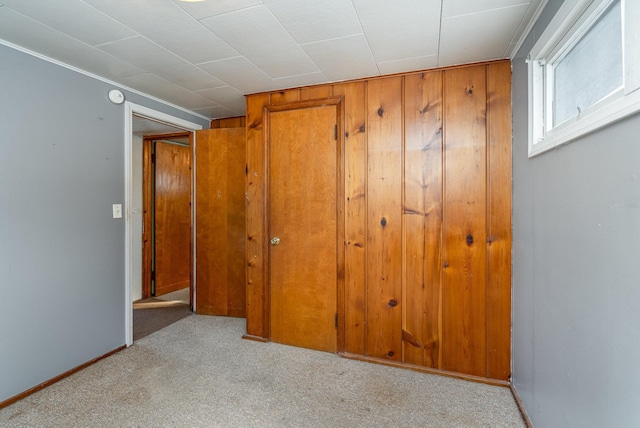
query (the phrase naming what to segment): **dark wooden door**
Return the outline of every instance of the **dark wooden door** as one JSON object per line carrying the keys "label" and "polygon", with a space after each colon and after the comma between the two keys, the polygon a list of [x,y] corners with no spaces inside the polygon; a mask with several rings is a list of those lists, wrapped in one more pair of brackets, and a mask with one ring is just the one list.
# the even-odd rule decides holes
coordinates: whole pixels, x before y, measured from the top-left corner
{"label": "dark wooden door", "polygon": [[268,222],[270,257],[269,271],[270,289],[270,329],[272,341],[285,344],[336,353],[337,347],[336,312],[337,306],[337,163],[338,156],[336,135],[337,109],[334,105],[270,112],[268,125],[269,175],[269,197]]}
{"label": "dark wooden door", "polygon": [[191,258],[191,147],[159,141],[155,141],[155,186],[154,199],[155,257],[155,295],[157,296],[182,289],[190,286]]}
{"label": "dark wooden door", "polygon": [[245,128],[223,128],[197,131],[195,148],[196,170],[196,312],[200,314],[245,317],[246,262],[245,201],[246,135]]}

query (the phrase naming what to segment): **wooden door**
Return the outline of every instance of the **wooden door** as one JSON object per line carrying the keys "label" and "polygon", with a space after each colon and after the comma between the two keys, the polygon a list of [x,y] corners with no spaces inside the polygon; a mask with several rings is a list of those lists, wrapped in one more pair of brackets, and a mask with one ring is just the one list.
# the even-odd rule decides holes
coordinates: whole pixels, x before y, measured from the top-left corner
{"label": "wooden door", "polygon": [[200,314],[245,317],[245,285],[246,281],[245,258],[246,246],[245,205],[246,128],[226,128],[197,131],[195,148],[196,168],[196,185],[195,189],[196,213],[196,312]]}
{"label": "wooden door", "polygon": [[157,296],[182,289],[190,286],[191,260],[191,148],[187,146],[160,141],[155,141],[155,182],[154,205],[155,249],[155,295]]}
{"label": "wooden door", "polygon": [[270,242],[269,274],[270,294],[270,335],[273,342],[331,352],[337,352],[336,312],[337,308],[337,222],[338,142],[336,137],[337,107],[332,105],[271,112],[268,117],[269,185],[268,227]]}

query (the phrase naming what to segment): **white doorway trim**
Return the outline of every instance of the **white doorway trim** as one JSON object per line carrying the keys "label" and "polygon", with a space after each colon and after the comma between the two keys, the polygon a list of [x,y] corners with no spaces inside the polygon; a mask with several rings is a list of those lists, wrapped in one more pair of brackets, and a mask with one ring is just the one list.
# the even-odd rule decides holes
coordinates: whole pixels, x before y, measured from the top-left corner
{"label": "white doorway trim", "polygon": [[125,101],[124,106],[124,134],[125,200],[125,322],[125,344],[130,347],[133,343],[133,315],[132,286],[133,260],[132,256],[133,240],[132,208],[133,198],[133,166],[132,162],[133,152],[133,114],[158,121],[189,131],[194,131],[204,129],[201,125],[178,118],[150,108]]}

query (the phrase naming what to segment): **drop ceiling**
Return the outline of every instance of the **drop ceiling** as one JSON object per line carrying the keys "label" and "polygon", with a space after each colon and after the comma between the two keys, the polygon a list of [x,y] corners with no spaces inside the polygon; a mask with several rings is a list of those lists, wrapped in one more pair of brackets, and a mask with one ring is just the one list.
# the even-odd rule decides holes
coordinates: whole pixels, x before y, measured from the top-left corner
{"label": "drop ceiling", "polygon": [[245,114],[245,94],[510,57],[543,0],[208,0],[190,3],[173,0],[0,0],[0,40],[80,69],[120,85],[152,96],[209,118],[231,117]]}

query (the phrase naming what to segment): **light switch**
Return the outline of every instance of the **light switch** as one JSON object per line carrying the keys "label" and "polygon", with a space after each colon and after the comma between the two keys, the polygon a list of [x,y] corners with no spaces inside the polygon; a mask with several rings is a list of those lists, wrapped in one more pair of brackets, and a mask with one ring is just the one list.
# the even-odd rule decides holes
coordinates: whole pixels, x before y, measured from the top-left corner
{"label": "light switch", "polygon": [[113,218],[122,218],[122,205],[120,204],[113,204],[112,208],[113,210]]}

